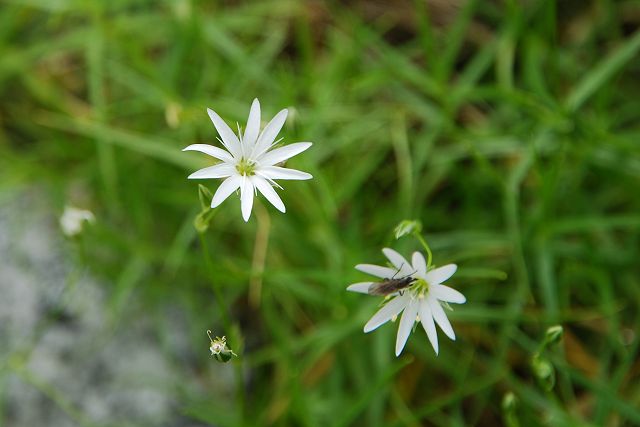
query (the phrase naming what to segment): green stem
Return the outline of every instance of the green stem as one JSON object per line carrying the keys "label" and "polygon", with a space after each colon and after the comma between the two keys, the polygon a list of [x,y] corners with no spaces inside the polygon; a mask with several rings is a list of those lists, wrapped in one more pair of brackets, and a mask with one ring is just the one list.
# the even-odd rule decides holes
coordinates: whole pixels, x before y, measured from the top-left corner
{"label": "green stem", "polygon": [[200,233],[199,236],[201,244],[203,251],[203,255],[205,259],[205,263],[209,272],[210,280],[215,296],[222,319],[223,325],[226,331],[231,332],[231,324],[229,316],[227,313],[227,308],[224,302],[224,299],[220,287],[217,282],[213,280],[214,272],[209,251],[208,246],[204,237],[203,233]]}
{"label": "green stem", "polygon": [[[240,339],[240,327],[234,329],[227,312],[227,307],[224,300],[222,291],[218,283],[213,279],[214,275],[213,266],[207,244],[203,233],[199,233],[200,242],[203,249],[203,253],[209,274],[211,283],[222,319],[224,329],[230,334],[237,330],[238,342]],[[240,416],[240,425],[244,425],[245,401],[246,401],[245,392],[242,369],[242,361],[241,357],[235,357],[233,361],[236,390]]]}
{"label": "green stem", "polygon": [[429,269],[432,263],[432,252],[429,246],[425,240],[418,232],[413,232],[414,235],[419,241],[425,249],[427,253],[427,270]]}

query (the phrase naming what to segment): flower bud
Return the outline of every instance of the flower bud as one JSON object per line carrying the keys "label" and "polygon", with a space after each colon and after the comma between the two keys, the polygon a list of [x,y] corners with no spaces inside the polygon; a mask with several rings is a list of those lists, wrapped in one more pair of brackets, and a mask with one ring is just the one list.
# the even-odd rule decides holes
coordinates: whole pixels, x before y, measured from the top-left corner
{"label": "flower bud", "polygon": [[422,226],[419,220],[403,220],[395,227],[394,231],[396,240],[406,235],[414,233],[420,233],[422,229]]}
{"label": "flower bud", "polygon": [[504,420],[506,425],[510,427],[515,427],[520,426],[516,415],[516,410],[518,402],[517,398],[513,392],[509,391],[503,397],[501,405]]}
{"label": "flower bud", "polygon": [[563,335],[563,327],[560,325],[555,325],[548,328],[545,335],[545,344],[552,345],[558,343],[562,339]]}
{"label": "flower bud", "polygon": [[538,380],[541,386],[547,391],[551,391],[555,384],[555,370],[552,364],[546,359],[539,355],[535,355],[532,359],[531,364],[532,370],[534,374]]}
{"label": "flower bud", "polygon": [[213,196],[213,195],[209,189],[205,186],[201,184],[199,184],[198,188],[199,198],[201,205],[202,210],[204,210],[210,207]]}
{"label": "flower bud", "polygon": [[205,233],[208,229],[212,216],[211,212],[214,210],[207,208],[199,213],[194,219],[194,227],[198,233]]}

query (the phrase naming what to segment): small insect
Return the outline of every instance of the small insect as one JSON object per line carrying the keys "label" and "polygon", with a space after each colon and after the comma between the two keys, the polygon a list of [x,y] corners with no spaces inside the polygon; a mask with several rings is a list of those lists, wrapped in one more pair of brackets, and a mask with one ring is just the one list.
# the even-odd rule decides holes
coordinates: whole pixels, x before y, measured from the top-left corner
{"label": "small insect", "polygon": [[398,292],[402,293],[404,289],[405,289],[412,285],[417,279],[409,275],[402,278],[393,278],[385,279],[379,282],[375,282],[370,285],[367,292],[371,295],[383,296],[387,296],[393,293]]}

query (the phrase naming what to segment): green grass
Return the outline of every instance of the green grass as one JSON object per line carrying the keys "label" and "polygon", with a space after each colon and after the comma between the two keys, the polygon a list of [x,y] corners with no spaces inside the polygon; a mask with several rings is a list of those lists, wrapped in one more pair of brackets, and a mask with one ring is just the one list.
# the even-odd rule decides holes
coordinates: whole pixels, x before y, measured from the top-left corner
{"label": "green grass", "polygon": [[[302,425],[433,426],[508,425],[640,425],[638,343],[640,327],[640,79],[638,8],[635,2],[527,2],[469,2],[452,16],[416,1],[378,14],[366,7],[344,6],[342,2],[263,1],[242,3],[116,1],[102,4],[70,1],[7,1],[0,9],[0,193],[37,186],[44,188],[58,211],[68,202],[93,209],[99,221],[83,240],[91,273],[105,279],[115,334],[140,312],[150,313],[156,319],[158,346],[175,365],[182,363],[166,345],[164,307],[176,304],[186,312],[197,365],[179,368],[202,372],[200,384],[180,384],[179,412],[212,425]],[[313,148],[288,163],[315,175],[312,181],[283,183],[287,214],[258,207],[247,225],[242,221],[236,196],[221,206],[204,238],[213,262],[209,269],[192,222],[199,209],[197,184],[185,177],[208,161],[201,155],[179,151],[194,142],[216,144],[216,133],[204,110],[213,107],[226,121],[244,124],[252,98],[258,97],[267,118],[286,106],[294,110],[282,133],[285,142],[314,141]],[[365,335],[361,329],[380,301],[344,291],[347,284],[365,279],[352,267],[361,262],[383,263],[380,249],[388,244],[407,254],[420,246],[409,238],[392,241],[392,229],[400,220],[421,219],[437,265],[455,261],[460,269],[451,281],[469,300],[450,314],[458,339],[452,343],[440,332],[440,356],[435,356],[422,329],[416,329],[400,359],[393,356],[396,324]],[[248,382],[243,410],[238,394],[221,396],[211,379],[221,367],[208,356],[206,330],[229,337]],[[555,388],[545,391],[529,366],[548,326],[564,326],[563,343],[544,352],[557,371]],[[224,331],[211,283],[220,285],[237,331]],[[500,404],[508,391],[517,397],[516,411],[507,417]],[[268,236],[265,265],[254,262],[255,246]],[[250,304],[250,289],[262,281],[260,304]],[[73,418],[84,419],[62,399]],[[214,190],[217,181],[201,182]]]}

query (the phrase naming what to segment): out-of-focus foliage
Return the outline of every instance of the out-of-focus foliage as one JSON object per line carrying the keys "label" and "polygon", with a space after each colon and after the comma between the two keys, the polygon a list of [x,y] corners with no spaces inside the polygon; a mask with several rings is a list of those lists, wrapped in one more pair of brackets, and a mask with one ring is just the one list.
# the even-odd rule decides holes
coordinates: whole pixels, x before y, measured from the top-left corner
{"label": "out-of-focus foliage", "polygon": [[[640,367],[638,359],[640,320],[640,31],[640,7],[634,1],[396,1],[254,1],[4,1],[0,13],[0,191],[41,188],[59,213],[67,203],[93,210],[97,221],[83,238],[84,262],[107,285],[116,335],[143,312],[156,318],[157,351],[181,369],[198,372],[199,382],[181,384],[176,410],[192,421],[220,425],[300,425],[435,426],[468,425],[640,425]],[[266,117],[287,106],[292,111],[283,132],[284,142],[313,141],[313,147],[288,163],[315,176],[311,181],[284,183],[281,193],[288,212],[282,215],[263,201],[247,225],[241,220],[238,197],[232,197],[216,211],[201,242],[193,224],[201,210],[198,184],[185,178],[209,159],[179,150],[192,143],[218,144],[205,108],[214,108],[226,121],[244,123],[253,97],[259,97]],[[393,229],[402,219],[419,219],[438,265],[457,262],[460,271],[448,282],[467,296],[467,303],[450,314],[458,339],[452,343],[440,332],[440,356],[435,356],[422,329],[415,330],[401,358],[393,358],[396,325],[388,324],[366,336],[361,330],[380,300],[345,292],[347,284],[366,279],[352,267],[359,262],[382,262],[381,248],[390,245],[406,254],[420,246],[408,236],[396,242]],[[226,336],[239,357],[231,361],[245,376],[244,406],[235,392],[222,394],[213,381],[223,365],[211,361],[205,330]],[[543,353],[555,374],[555,384],[545,389],[531,366],[549,325],[563,325],[563,340]],[[167,306],[176,307],[188,316],[183,333],[193,348],[188,358],[178,357],[165,339]],[[210,280],[220,284],[238,331],[224,331]],[[211,264],[203,262],[203,242],[208,248]],[[213,191],[219,181],[200,182]]]}

